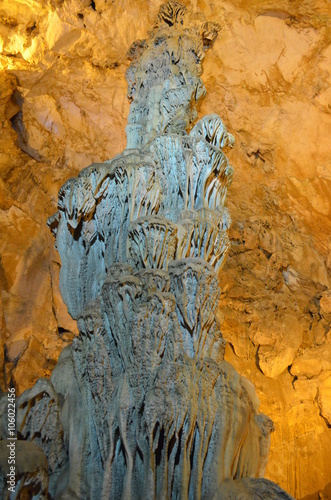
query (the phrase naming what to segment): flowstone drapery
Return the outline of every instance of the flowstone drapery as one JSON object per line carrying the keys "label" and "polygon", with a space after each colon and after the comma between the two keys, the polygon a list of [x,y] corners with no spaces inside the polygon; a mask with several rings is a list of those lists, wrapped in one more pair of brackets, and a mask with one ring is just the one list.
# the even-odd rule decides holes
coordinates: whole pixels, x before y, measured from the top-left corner
{"label": "flowstone drapery", "polygon": [[[43,497],[47,492],[54,498],[151,499],[201,499],[222,498],[233,489],[227,479],[235,479],[236,487],[251,493],[262,487],[270,492],[270,498],[290,498],[273,483],[253,479],[263,476],[269,448],[269,435],[273,427],[269,418],[258,412],[258,402],[252,385],[223,360],[224,345],[217,313],[219,290],[217,274],[224,262],[230,246],[227,233],[231,220],[224,203],[233,172],[222,150],[235,142],[217,115],[206,116],[191,127],[196,117],[196,104],[206,91],[200,78],[204,53],[214,42],[220,27],[191,14],[179,3],[171,1],[161,7],[154,27],[147,40],[135,42],[129,52],[132,63],[127,72],[131,105],[127,128],[127,148],[122,154],[102,164],[93,164],[63,186],[59,193],[58,211],[49,221],[62,262],[60,278],[61,292],[71,315],[78,320],[80,335],[62,353],[50,380],[41,379],[20,397],[18,404],[18,435],[42,448],[48,460],[48,473],[31,477],[22,470],[18,489],[35,497]],[[246,484],[240,478],[251,478]]]}

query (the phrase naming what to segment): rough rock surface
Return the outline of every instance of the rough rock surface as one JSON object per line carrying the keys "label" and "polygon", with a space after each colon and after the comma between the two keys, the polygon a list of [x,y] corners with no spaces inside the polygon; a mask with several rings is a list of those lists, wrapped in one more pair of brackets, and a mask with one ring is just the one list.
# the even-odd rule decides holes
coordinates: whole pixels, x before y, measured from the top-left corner
{"label": "rough rock surface", "polygon": [[[328,347],[331,343],[330,322],[330,172],[329,147],[330,125],[330,66],[329,3],[325,1],[251,1],[239,2],[191,2],[211,20],[220,24],[222,29],[204,65],[203,81],[208,91],[199,114],[219,113],[236,138],[236,144],[229,156],[237,171],[227,201],[233,221],[230,237],[232,248],[222,274],[221,308],[224,316],[223,335],[229,342],[224,356],[243,374],[254,382],[264,411],[274,419],[276,429],[272,438],[267,477],[275,481],[297,498],[317,499],[319,490],[330,496],[330,459],[331,451]],[[5,0],[1,5],[1,106],[0,165],[1,231],[0,235],[1,281],[0,321],[3,333],[0,357],[4,364],[2,387],[12,379],[20,392],[33,384],[39,376],[49,376],[61,350],[77,331],[60,298],[58,287],[59,262],[44,222],[55,209],[58,190],[65,181],[90,163],[104,161],[125,148],[125,122],[130,108],[124,97],[125,90],[126,48],[136,39],[145,38],[161,2],[141,2],[109,3],[101,1],[25,2]]]}
{"label": "rough rock surface", "polygon": [[213,497],[213,500],[266,500],[264,499],[273,500],[292,500],[294,499],[276,484],[263,478],[254,479],[250,478],[246,478],[238,480],[227,479],[222,483]]}

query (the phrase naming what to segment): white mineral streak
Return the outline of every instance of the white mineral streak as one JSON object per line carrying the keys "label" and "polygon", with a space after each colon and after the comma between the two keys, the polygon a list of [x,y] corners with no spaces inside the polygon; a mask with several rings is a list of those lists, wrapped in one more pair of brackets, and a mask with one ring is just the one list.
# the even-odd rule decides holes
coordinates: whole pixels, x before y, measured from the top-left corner
{"label": "white mineral streak", "polygon": [[[224,498],[222,491],[236,499],[236,491],[243,491],[241,498],[251,498],[258,489],[291,498],[267,480],[221,484],[225,479],[257,478],[263,476],[269,449],[269,435],[273,427],[271,420],[258,412],[258,402],[251,385],[223,360],[224,342],[216,315],[220,293],[217,274],[223,264],[229,249],[228,229],[231,221],[224,204],[233,171],[221,149],[234,141],[217,115],[206,116],[187,133],[196,115],[195,105],[205,92],[201,78],[203,56],[217,35],[219,26],[201,21],[201,16],[192,16],[183,5],[171,0],[162,6],[149,39],[136,42],[129,52],[132,63],[127,74],[131,106],[127,129],[127,149],[112,160],[101,164],[93,164],[63,186],[59,193],[58,212],[49,221],[62,262],[60,284],[63,297],[73,318],[78,320],[80,335],[62,353],[49,381],[41,379],[18,400],[18,427],[20,436],[40,446],[48,459],[49,493],[54,498],[151,499],[198,499]],[[42,497],[45,487],[38,489],[37,484],[31,494],[33,498]]]}

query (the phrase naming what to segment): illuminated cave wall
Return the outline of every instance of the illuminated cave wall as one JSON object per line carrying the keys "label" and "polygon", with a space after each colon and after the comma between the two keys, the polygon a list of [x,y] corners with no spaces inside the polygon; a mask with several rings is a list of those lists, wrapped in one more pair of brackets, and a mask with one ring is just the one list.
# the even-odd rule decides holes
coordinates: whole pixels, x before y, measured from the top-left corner
{"label": "illuminated cave wall", "polygon": [[[222,273],[221,309],[223,316],[222,333],[228,341],[226,356],[236,369],[254,383],[261,402],[261,410],[269,415],[275,423],[266,475],[299,499],[317,499],[319,491],[331,498],[331,379],[330,210],[331,172],[329,148],[330,126],[330,61],[328,1],[222,1],[183,2],[221,25],[222,29],[204,64],[203,79],[207,92],[199,114],[219,113],[237,141],[228,158],[236,168],[227,203],[233,220],[230,236],[232,249]],[[1,349],[1,388],[12,381],[20,392],[33,384],[38,377],[50,375],[60,352],[78,331],[61,300],[58,287],[59,261],[45,219],[55,211],[58,191],[61,185],[87,165],[113,157],[125,147],[125,126],[129,108],[126,93],[125,71],[129,64],[125,52],[134,40],[144,38],[162,2],[132,1],[120,2],[67,0],[48,2],[5,0],[0,7],[0,66],[1,155],[0,212],[1,293],[0,318],[3,333]]]}

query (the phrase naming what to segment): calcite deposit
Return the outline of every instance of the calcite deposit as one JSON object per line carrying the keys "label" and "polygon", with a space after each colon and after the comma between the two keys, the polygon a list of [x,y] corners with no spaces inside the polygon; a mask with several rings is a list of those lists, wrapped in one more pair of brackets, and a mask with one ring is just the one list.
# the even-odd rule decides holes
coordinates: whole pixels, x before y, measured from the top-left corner
{"label": "calcite deposit", "polygon": [[[228,155],[236,171],[227,199],[233,222],[229,232],[231,249],[220,276],[222,288],[219,315],[223,317],[222,332],[226,340],[225,359],[254,383],[264,412],[275,422],[266,475],[299,499],[311,500],[330,496],[330,383],[329,348],[331,344],[330,321],[330,161],[329,148],[330,126],[330,65],[329,4],[326,0],[308,1],[271,0],[234,2],[192,2],[193,9],[202,11],[210,22],[218,23],[222,28],[204,63],[203,81],[208,93],[198,108],[199,117],[217,113],[236,138],[236,143]],[[0,225],[1,282],[0,321],[3,333],[1,347],[1,387],[14,383],[18,393],[32,386],[39,376],[49,377],[63,348],[77,332],[75,323],[68,314],[60,296],[58,285],[60,262],[45,224],[46,218],[56,211],[57,193],[64,182],[92,162],[104,162],[125,148],[125,126],[129,112],[124,74],[129,65],[125,53],[134,40],[145,39],[162,2],[130,1],[109,3],[100,1],[26,2],[5,0],[0,6],[1,66],[0,198],[1,202]]]}

